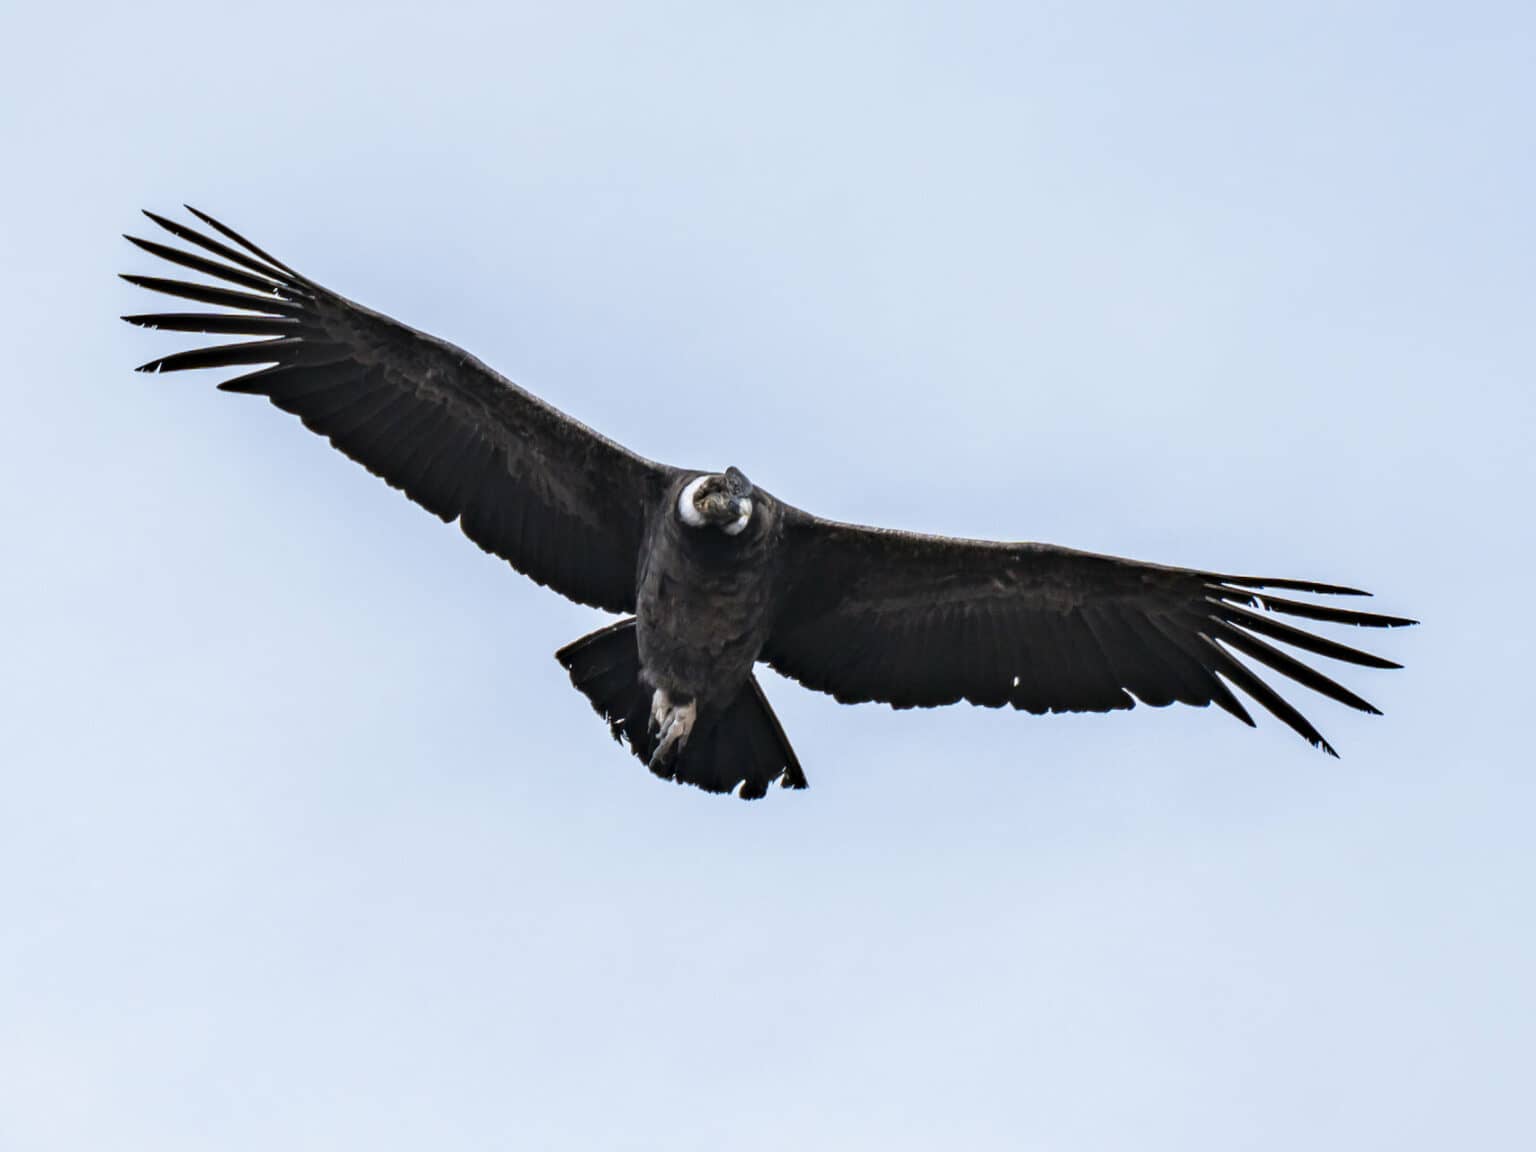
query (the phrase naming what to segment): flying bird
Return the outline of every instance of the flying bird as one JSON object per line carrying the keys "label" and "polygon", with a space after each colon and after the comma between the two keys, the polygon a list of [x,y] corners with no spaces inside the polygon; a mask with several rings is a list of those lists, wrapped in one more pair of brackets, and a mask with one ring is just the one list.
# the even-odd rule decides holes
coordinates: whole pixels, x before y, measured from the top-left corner
{"label": "flying bird", "polygon": [[1414,622],[1294,596],[1363,597],[1357,589],[1302,580],[1233,575],[1145,563],[1045,544],[967,540],[831,522],[778,500],[734,467],[716,472],[674,467],[647,460],[558,411],[455,346],[350,301],[296,271],[210,216],[188,207],[207,232],[147,211],[144,215],[186,247],[128,236],[143,251],[214,282],[125,274],[130,284],[223,311],[163,312],[123,317],[146,328],[251,338],[167,355],[140,366],[143,372],[241,368],[218,388],[265,398],[519,572],[577,602],[627,617],[570,644],[555,655],[617,739],[658,776],[752,799],[774,784],[804,789],[806,776],[753,671],[757,662],[846,703],[877,701],[904,708],[970,703],[1042,713],[1214,704],[1252,727],[1236,688],[1322,751],[1337,755],[1310,721],[1239,656],[1354,709],[1376,714],[1370,703],[1272,642],[1330,659],[1379,669],[1399,665],[1286,622],[1282,617],[1366,627],[1396,627]]}

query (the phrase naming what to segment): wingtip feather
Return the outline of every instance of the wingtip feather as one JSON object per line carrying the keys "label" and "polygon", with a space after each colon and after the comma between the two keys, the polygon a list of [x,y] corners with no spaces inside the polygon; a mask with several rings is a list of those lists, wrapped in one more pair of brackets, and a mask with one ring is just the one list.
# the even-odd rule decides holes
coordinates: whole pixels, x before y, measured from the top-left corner
{"label": "wingtip feather", "polygon": [[263,261],[288,274],[300,283],[314,287],[313,282],[302,276],[289,266],[249,240],[244,236],[203,211],[184,203],[184,207],[201,221]]}
{"label": "wingtip feather", "polygon": [[1353,596],[1370,598],[1374,595],[1369,591],[1348,586],[1292,578],[1223,574],[1212,574],[1218,581],[1247,588],[1277,588],[1323,595]]}

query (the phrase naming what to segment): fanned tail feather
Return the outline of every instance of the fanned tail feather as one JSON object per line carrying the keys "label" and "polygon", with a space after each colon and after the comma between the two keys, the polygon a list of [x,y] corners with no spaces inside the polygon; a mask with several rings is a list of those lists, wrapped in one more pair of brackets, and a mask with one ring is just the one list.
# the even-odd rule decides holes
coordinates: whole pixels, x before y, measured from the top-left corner
{"label": "fanned tail feather", "polygon": [[[665,765],[652,768],[658,775],[717,793],[734,792],[744,799],[760,799],[775,781],[788,788],[806,788],[806,779],[796,756],[754,676],[720,715],[702,715],[686,744]],[[627,744],[637,758],[649,765],[656,748],[656,734],[650,729],[652,690],[642,679],[634,622],[631,618],[595,632],[561,649],[555,656],[569,673],[573,684],[607,722],[615,740]]]}

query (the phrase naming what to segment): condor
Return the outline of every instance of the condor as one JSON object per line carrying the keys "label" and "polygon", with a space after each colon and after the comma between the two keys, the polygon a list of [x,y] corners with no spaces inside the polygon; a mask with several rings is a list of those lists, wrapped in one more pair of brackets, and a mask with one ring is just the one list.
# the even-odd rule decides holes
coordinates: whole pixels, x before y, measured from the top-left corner
{"label": "condor", "polygon": [[140,249],[216,283],[126,275],[138,287],[224,310],[128,315],[132,325],[253,338],[156,358],[140,371],[248,367],[220,389],[266,397],[346,454],[519,571],[577,602],[627,616],[556,653],[578,689],[652,773],[714,792],[761,798],[772,783],[803,789],[806,777],[753,672],[757,661],[843,702],[882,701],[900,709],[969,702],[1039,713],[1213,703],[1250,725],[1254,722],[1232,688],[1247,695],[1318,748],[1334,753],[1317,729],[1238,656],[1353,708],[1375,713],[1370,703],[1272,642],[1368,668],[1399,665],[1287,623],[1281,616],[1374,628],[1413,622],[1277,593],[1361,597],[1356,589],[1308,581],[1233,575],[1142,563],[1042,544],[973,541],[833,523],[779,501],[734,468],[713,472],[675,468],[646,460],[562,414],[458,348],[362,307],[315,283],[210,217],[189,209],[214,234],[147,212],[147,217],[190,249],[128,236]]}

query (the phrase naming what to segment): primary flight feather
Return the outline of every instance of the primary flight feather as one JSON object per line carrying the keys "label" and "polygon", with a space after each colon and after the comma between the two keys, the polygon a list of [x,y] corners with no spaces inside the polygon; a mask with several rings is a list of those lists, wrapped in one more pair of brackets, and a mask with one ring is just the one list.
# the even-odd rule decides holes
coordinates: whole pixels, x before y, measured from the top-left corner
{"label": "primary flight feather", "polygon": [[146,217],[195,251],[128,236],[149,254],[222,283],[124,275],[139,287],[224,310],[124,316],[141,327],[248,338],[166,356],[141,366],[147,372],[243,367],[221,390],[265,396],[345,453],[519,571],[577,602],[630,616],[557,652],[575,685],[653,773],[713,791],[760,798],[772,783],[803,789],[806,778],[752,671],[757,661],[843,702],[882,701],[899,708],[969,702],[1042,712],[1115,710],[1135,704],[1215,704],[1252,726],[1233,686],[1316,746],[1335,754],[1316,727],[1239,656],[1355,709],[1375,713],[1370,703],[1273,642],[1339,661],[1381,669],[1399,665],[1287,623],[1282,616],[1366,627],[1404,626],[1414,621],[1274,593],[1362,597],[1357,589],[1307,581],[1231,575],[1149,564],[1042,544],[971,541],[835,523],[781,503],[733,468],[718,473],[676,468],[642,458],[551,407],[458,348],[351,302],[300,274],[204,213],[189,209],[215,235],[149,212]]}

